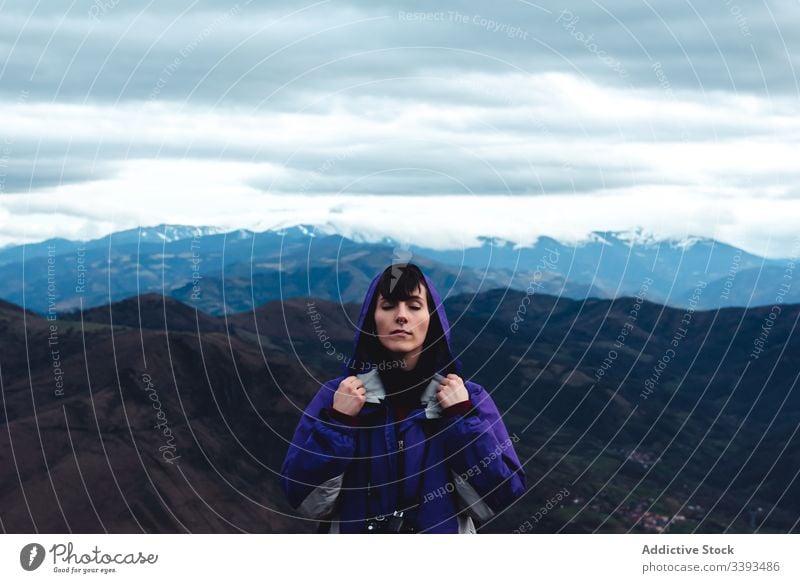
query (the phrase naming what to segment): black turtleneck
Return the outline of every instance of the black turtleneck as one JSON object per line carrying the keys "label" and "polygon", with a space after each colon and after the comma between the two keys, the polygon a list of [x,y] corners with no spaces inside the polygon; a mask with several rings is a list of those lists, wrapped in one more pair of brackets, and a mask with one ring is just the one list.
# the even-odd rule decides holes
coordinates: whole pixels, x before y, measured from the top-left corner
{"label": "black turtleneck", "polygon": [[418,363],[413,369],[409,370],[399,367],[382,370],[378,369],[381,381],[386,390],[388,403],[394,408],[411,409],[421,407],[420,399],[433,374],[426,372],[422,366]]}

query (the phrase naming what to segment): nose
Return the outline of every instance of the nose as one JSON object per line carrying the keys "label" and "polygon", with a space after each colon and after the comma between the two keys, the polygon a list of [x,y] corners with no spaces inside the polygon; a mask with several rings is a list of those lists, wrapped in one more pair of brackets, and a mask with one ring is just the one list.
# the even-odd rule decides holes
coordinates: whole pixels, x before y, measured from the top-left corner
{"label": "nose", "polygon": [[398,307],[398,312],[396,318],[397,323],[404,322],[408,322],[408,318],[406,313],[407,309],[403,303],[400,303]]}

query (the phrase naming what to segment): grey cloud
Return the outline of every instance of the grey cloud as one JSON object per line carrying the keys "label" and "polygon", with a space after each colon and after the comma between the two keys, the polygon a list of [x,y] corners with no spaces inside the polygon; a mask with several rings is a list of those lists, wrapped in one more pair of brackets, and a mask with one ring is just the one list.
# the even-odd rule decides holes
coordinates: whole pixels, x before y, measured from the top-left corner
{"label": "grey cloud", "polygon": [[[456,2],[432,7],[426,2],[328,2],[286,20],[279,26],[266,28],[270,21],[300,7],[287,1],[264,4],[202,2],[181,18],[177,18],[190,2],[153,3],[142,15],[143,2],[99,0],[79,3],[56,30],[61,16],[57,3],[45,3],[22,32],[19,43],[11,47],[27,16],[27,2],[6,3],[0,33],[5,41],[2,55],[7,63],[0,91],[12,100],[20,87],[29,87],[35,99],[92,100],[129,100],[154,99],[257,104],[277,90],[265,107],[281,109],[297,106],[296,100],[340,88],[349,83],[394,76],[441,75],[457,72],[566,71],[623,87],[658,87],[651,63],[660,62],[671,85],[676,88],[738,90],[765,94],[765,85],[758,63],[762,66],[767,88],[771,94],[797,91],[792,67],[797,64],[798,40],[791,32],[797,29],[800,12],[784,1],[772,7],[788,47],[788,58],[769,13],[764,6],[715,3],[694,6],[678,2],[655,6],[665,22],[644,3],[606,2],[600,7],[587,3],[542,3],[546,11],[513,1],[491,6],[478,2]],[[443,14],[442,21],[414,21],[400,14]],[[511,38],[493,26],[524,29],[527,38]],[[87,14],[98,5],[110,6],[95,23]],[[364,87],[358,92],[382,94],[380,84]],[[255,36],[227,58],[226,54],[251,33]],[[313,68],[338,57],[345,60],[309,73]],[[28,82],[34,62],[43,60],[32,81]],[[603,61],[617,61],[627,76]],[[132,18],[140,19],[128,33],[124,33]],[[380,18],[355,25],[362,18]],[[280,87],[299,75],[286,89]],[[411,79],[408,90],[413,93],[415,84]]]}
{"label": "grey cloud", "polygon": [[112,177],[115,173],[114,164],[103,160],[98,161],[93,164],[90,160],[83,159],[73,160],[67,163],[62,159],[55,159],[42,157],[24,159],[12,158],[6,166],[0,164],[0,195],[5,194],[23,193],[43,188],[74,183],[78,183]]}
{"label": "grey cloud", "polygon": [[[491,105],[495,110],[472,119],[431,122],[431,128],[460,135],[464,145],[479,143],[479,136],[541,139],[543,131],[555,137],[606,140],[615,136],[632,141],[691,140],[771,133],[743,118],[720,125],[711,120],[685,128],[664,116],[620,127],[617,118],[582,120],[565,108],[537,119],[519,115],[527,96],[508,92],[502,87],[465,87],[462,80],[471,73],[487,74],[565,72],[621,88],[655,89],[663,97],[694,95],[702,104],[713,103],[734,90],[771,96],[779,107],[797,91],[793,68],[800,53],[796,34],[800,13],[792,2],[770,4],[788,47],[788,56],[765,5],[650,3],[615,0],[598,5],[574,1],[541,3],[542,10],[526,3],[453,2],[432,7],[429,2],[327,2],[270,27],[274,20],[303,7],[291,2],[254,3],[173,1],[152,3],[110,0],[79,1],[68,15],[59,3],[40,3],[29,21],[30,3],[20,0],[5,1],[0,26],[0,99],[13,104],[25,90],[27,102],[66,102],[111,105],[118,102],[168,101],[174,105],[271,113],[302,111],[325,114],[343,105],[330,97],[338,92],[352,102],[343,106],[359,117],[392,121],[392,103],[426,103],[446,111],[450,105]],[[397,143],[370,146],[370,151],[342,161],[311,185],[307,176],[338,151],[315,146],[312,133],[308,147],[289,162],[290,175],[279,184],[268,178],[254,179],[251,185],[283,192],[328,192],[340,189],[388,194],[477,192],[502,194],[504,177],[513,193],[572,192],[664,181],[646,168],[617,168],[605,160],[602,170],[573,159],[568,173],[547,158],[492,157],[486,165],[443,143],[417,147],[412,156]],[[3,182],[7,192],[113,176],[116,161],[135,157],[198,158],[280,163],[292,154],[279,138],[266,133],[263,144],[149,142],[132,136],[132,142],[53,135],[40,144],[19,136]],[[428,171],[384,172],[396,167],[422,167]],[[466,186],[435,175],[434,171],[462,178]],[[505,35],[512,26],[524,32],[524,38]],[[355,137],[341,136],[343,148]]]}
{"label": "grey cloud", "polygon": [[[260,163],[265,162],[280,162],[289,156],[285,146],[278,141],[268,140],[257,146],[250,144],[227,143],[221,136],[219,141],[203,140],[192,143],[176,141],[166,134],[162,138],[156,130],[154,137],[145,139],[127,135],[111,138],[99,133],[79,138],[64,134],[52,134],[41,140],[25,136],[14,136],[0,164],[25,180],[33,173],[47,172],[52,168],[52,174],[57,175],[63,171],[67,174],[90,176],[94,179],[111,178],[116,172],[116,164],[131,159],[178,159],[182,158]],[[149,123],[146,118],[142,123]]]}
{"label": "grey cloud", "polygon": [[593,164],[575,161],[568,164],[552,156],[540,154],[529,160],[522,156],[510,157],[493,155],[484,161],[460,148],[442,148],[440,144],[423,144],[398,141],[376,145],[365,152],[356,151],[345,157],[323,152],[302,153],[287,166],[287,175],[278,180],[269,175],[251,180],[248,185],[273,193],[302,194],[333,194],[422,195],[444,194],[523,195],[580,193],[601,189],[623,188],[646,184],[681,184],[679,176],[667,179],[647,168],[634,165],[629,162],[599,159]]}

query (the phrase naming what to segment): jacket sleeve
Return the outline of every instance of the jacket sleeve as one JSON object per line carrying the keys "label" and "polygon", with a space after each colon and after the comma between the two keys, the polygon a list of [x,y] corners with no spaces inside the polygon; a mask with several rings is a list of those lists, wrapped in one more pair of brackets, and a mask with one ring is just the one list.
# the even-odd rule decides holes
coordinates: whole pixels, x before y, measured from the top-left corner
{"label": "jacket sleeve", "polygon": [[357,429],[329,412],[324,403],[331,403],[331,393],[337,390],[326,382],[305,410],[297,427],[282,467],[280,480],[291,506],[304,516],[316,519],[328,518],[333,513],[342,485],[344,474],[355,453],[355,433]]}
{"label": "jacket sleeve", "polygon": [[478,388],[476,392],[470,391],[472,406],[469,410],[447,416],[446,427],[443,432],[445,452],[451,472],[456,493],[462,508],[471,516],[480,522],[486,522],[522,495],[526,488],[526,476],[513,446],[520,439],[515,435],[510,437],[495,404],[488,393],[480,386],[469,383]]}

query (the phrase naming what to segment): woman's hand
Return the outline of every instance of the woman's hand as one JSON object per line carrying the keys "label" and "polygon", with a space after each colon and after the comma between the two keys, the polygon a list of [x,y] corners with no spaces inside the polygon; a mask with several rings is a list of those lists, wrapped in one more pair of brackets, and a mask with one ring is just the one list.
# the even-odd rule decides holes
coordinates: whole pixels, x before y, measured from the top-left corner
{"label": "woman's hand", "polygon": [[462,379],[456,374],[450,373],[441,382],[437,390],[436,396],[440,404],[443,409],[458,403],[469,399],[469,394]]}
{"label": "woman's hand", "polygon": [[341,413],[353,416],[357,415],[364,405],[366,391],[361,381],[358,377],[353,375],[342,380],[334,395],[332,407]]}

